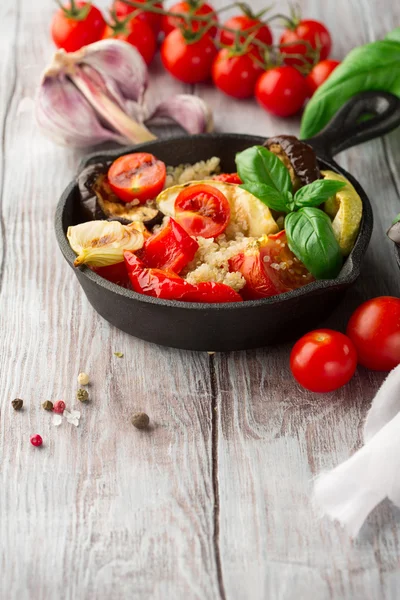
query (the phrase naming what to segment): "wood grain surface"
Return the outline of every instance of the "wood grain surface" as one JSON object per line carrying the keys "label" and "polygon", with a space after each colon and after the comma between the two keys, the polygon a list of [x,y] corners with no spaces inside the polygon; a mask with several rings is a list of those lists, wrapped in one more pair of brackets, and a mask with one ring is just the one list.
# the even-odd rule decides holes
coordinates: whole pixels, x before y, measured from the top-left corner
{"label": "wood grain surface", "polygon": [[[350,384],[338,392],[321,397],[300,389],[290,377],[287,345],[250,352],[209,355],[161,348],[130,337],[104,322],[91,308],[58,250],[53,231],[53,215],[58,196],[74,174],[83,153],[55,146],[41,135],[34,120],[33,99],[41,72],[53,51],[47,30],[54,7],[52,0],[4,0],[0,4],[0,115],[1,137],[0,184],[1,221],[0,370],[1,393],[0,418],[1,452],[0,495],[0,598],[6,600],[100,599],[299,600],[305,599],[396,600],[400,593],[400,511],[385,501],[369,519],[356,543],[334,524],[318,518],[310,503],[312,476],[346,458],[360,445],[362,420],[384,376],[360,369]],[[327,324],[343,328],[352,309],[363,299],[381,294],[400,295],[400,279],[390,244],[383,234],[400,207],[400,136],[398,131],[338,156],[338,162],[357,177],[374,203],[375,231],[360,279]],[[360,0],[327,2],[304,0],[300,3],[306,16],[324,20],[332,30],[335,57],[340,59],[354,46],[378,38],[400,23],[400,5],[390,1]],[[280,121],[260,110],[253,101],[239,102],[228,99],[207,85],[194,88],[214,108],[217,130],[265,134],[298,132],[298,119]],[[82,413],[79,429],[65,422],[58,429],[40,405],[45,399],[63,399]],[[153,65],[150,93],[154,98],[186,89]],[[91,374],[90,403],[76,407],[77,374],[83,370]],[[153,421],[150,432],[136,431],[130,423],[130,415],[144,409]],[[30,446],[29,436],[40,432],[45,443],[39,450]],[[16,414],[10,404],[14,397],[24,398],[24,411]],[[258,10],[264,3],[258,0],[250,6]],[[287,3],[279,3],[279,11],[288,11]]]}

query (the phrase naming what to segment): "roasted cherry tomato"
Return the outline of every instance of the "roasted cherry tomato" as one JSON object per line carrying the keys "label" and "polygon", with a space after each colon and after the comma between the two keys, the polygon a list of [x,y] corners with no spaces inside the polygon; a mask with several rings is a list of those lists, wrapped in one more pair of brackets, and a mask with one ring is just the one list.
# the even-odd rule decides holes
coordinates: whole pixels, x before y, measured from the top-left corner
{"label": "roasted cherry tomato", "polygon": [[329,59],[325,59],[315,65],[306,78],[306,81],[309,89],[310,95],[313,95],[317,88],[324,83],[340,63],[340,61]]}
{"label": "roasted cherry tomato", "polygon": [[227,48],[220,50],[214,61],[212,68],[212,78],[215,86],[228,95],[240,99],[251,97],[254,95],[255,86],[258,79],[264,71],[255,61],[249,53],[240,55],[235,55]]}
{"label": "roasted cherry tomato", "polygon": [[68,52],[74,52],[85,46],[101,39],[103,35],[106,25],[105,21],[100,10],[89,2],[77,0],[74,8],[69,4],[62,8],[60,7],[53,17],[51,25],[51,34],[56,47],[65,49]]}
{"label": "roasted cherry tomato", "polygon": [[128,203],[135,199],[139,200],[142,203],[149,199],[155,198],[162,191],[166,177],[166,168],[164,163],[151,154],[147,153],[134,153],[122,156],[113,162],[108,172],[108,179],[111,188],[118,197],[123,201]]}
{"label": "roasted cherry tomato", "polygon": [[357,353],[352,341],[342,333],[328,329],[322,329],[308,333],[298,340],[292,350],[290,358],[290,366],[294,377],[305,388],[314,392],[328,392],[333,391],[346,384],[353,377],[357,364]]}
{"label": "roasted cherry tomato", "polygon": [[222,192],[213,187],[206,184],[189,185],[180,192],[175,201],[175,219],[185,230],[190,235],[197,236],[201,236],[205,238],[212,238],[216,237],[224,232],[230,220],[230,206],[228,201]]}
{"label": "roasted cherry tomato", "polygon": [[255,92],[256,98],[259,104],[268,111],[280,117],[288,117],[298,112],[302,107],[308,95],[308,87],[304,78],[294,67],[286,66],[282,66],[268,70],[258,79]]}
{"label": "roasted cherry tomato", "polygon": [[[156,36],[156,38],[161,30],[163,15],[145,11],[139,11],[135,13],[135,18],[142,22],[146,23],[146,25],[150,26]],[[138,9],[125,3],[121,0],[116,0],[113,7],[117,17],[122,18],[127,16]],[[160,8],[164,8],[162,2],[156,2],[153,6]],[[144,3],[148,0],[135,0],[140,3]]]}
{"label": "roasted cherry tomato", "polygon": [[130,282],[124,261],[112,265],[101,267],[88,267],[93,271],[105,279],[111,282],[126,288],[131,287]]}
{"label": "roasted cherry tomato", "polygon": [[208,34],[203,35],[199,41],[192,43],[187,43],[180,30],[174,29],[165,39],[161,48],[161,57],[165,68],[177,79],[185,83],[193,84],[205,81],[210,78],[211,72],[212,64],[217,52],[216,48],[212,39]]}
{"label": "roasted cherry tomato", "polygon": [[192,260],[199,246],[197,242],[191,237],[186,232],[174,219],[170,218],[168,222],[164,227],[147,239],[142,250],[138,253],[145,266],[148,267],[170,270],[178,273]]}
{"label": "roasted cherry tomato", "polygon": [[156,52],[157,46],[156,37],[150,26],[144,21],[140,21],[139,19],[133,18],[117,23],[113,23],[112,27],[107,26],[104,33],[104,38],[115,38],[126,42],[137,48],[137,49],[142,56],[146,64],[150,64]]}
{"label": "roasted cherry tomato", "polygon": [[[213,6],[201,1],[192,0],[188,2],[184,1],[173,5],[168,12],[185,14],[190,13],[198,16],[205,15],[209,15],[214,12]],[[181,18],[168,15],[163,17],[162,24],[162,29],[166,36],[167,35],[178,27],[181,26],[185,26],[185,21]],[[195,20],[191,24],[191,29],[194,31],[198,31],[200,27],[207,25],[207,21]],[[209,33],[213,38],[216,34],[218,28],[214,27],[210,29]],[[219,22],[216,14],[211,18],[216,24]]]}
{"label": "roasted cherry tomato", "polygon": [[221,283],[209,282],[203,282],[193,286],[196,288],[193,292],[189,292],[185,299],[194,302],[216,303],[233,302],[242,302],[243,300],[239,293],[234,290],[229,286]]}
{"label": "roasted cherry tomato", "polygon": [[[239,37],[239,43],[244,44],[250,35],[267,45],[271,45],[273,40],[271,31],[268,26],[258,19],[253,18],[246,15],[238,15],[232,17],[225,22],[224,26],[232,30],[239,31],[243,31],[243,35]],[[228,46],[233,46],[235,43],[235,35],[232,31],[221,30],[220,35],[220,40],[223,45]],[[259,58],[261,58],[260,51],[255,44],[249,50]]]}
{"label": "roasted cherry tomato", "polygon": [[[320,22],[313,20],[302,20],[293,29],[288,28],[284,31],[280,39],[280,45],[285,44],[285,46],[281,47],[280,51],[284,57],[286,64],[295,65],[301,65],[305,62],[313,62],[313,58],[310,54],[313,50],[319,52],[318,59],[322,61],[329,57],[331,49],[332,43],[330,34],[327,28]],[[301,55],[305,58],[291,57],[291,55]]]}
{"label": "roasted cherry tomato", "polygon": [[400,364],[400,299],[395,297],[383,296],[369,300],[358,307],[351,317],[346,332],[354,344],[358,355],[358,362],[369,369],[381,371],[388,371]]}
{"label": "roasted cherry tomato", "polygon": [[277,234],[267,236],[261,241],[230,259],[229,264],[231,272],[240,272],[246,280],[246,285],[241,291],[242,297],[247,300],[259,299],[280,294],[303,286],[315,280],[306,268],[295,256],[288,247],[285,231],[281,231]]}
{"label": "roasted cherry tomato", "polygon": [[221,174],[213,176],[213,180],[221,181],[223,182],[235,184],[241,184],[243,183],[238,174],[239,173],[221,173]]}

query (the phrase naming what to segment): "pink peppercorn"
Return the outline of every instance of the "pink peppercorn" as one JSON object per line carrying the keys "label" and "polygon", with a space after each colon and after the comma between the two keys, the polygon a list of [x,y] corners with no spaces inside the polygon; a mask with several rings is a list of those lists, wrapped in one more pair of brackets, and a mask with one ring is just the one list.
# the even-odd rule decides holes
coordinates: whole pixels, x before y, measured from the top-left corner
{"label": "pink peppercorn", "polygon": [[31,436],[30,441],[32,445],[37,447],[41,446],[43,442],[42,438],[38,433],[37,435]]}
{"label": "pink peppercorn", "polygon": [[64,411],[66,406],[64,401],[61,400],[54,403],[53,411],[56,413],[61,414],[63,414]]}

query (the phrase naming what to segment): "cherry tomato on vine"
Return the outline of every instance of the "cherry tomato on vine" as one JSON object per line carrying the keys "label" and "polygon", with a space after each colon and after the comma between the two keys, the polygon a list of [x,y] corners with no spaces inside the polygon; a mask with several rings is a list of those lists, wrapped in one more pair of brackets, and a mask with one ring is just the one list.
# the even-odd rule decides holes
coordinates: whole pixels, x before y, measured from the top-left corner
{"label": "cherry tomato on vine", "polygon": [[308,95],[308,88],[305,79],[294,67],[288,66],[283,66],[270,69],[263,74],[257,81],[255,92],[256,98],[259,104],[268,111],[280,117],[288,117],[298,112],[302,107]]}
{"label": "cherry tomato on vine", "polygon": [[193,84],[205,81],[210,78],[212,65],[214,59],[217,52],[212,38],[207,34],[203,35],[199,40],[192,43],[188,42],[182,33],[178,28],[167,35],[161,47],[161,56],[164,66],[174,77],[183,82]]}
{"label": "cherry tomato on vine", "polygon": [[103,35],[106,25],[105,21],[100,10],[88,2],[80,0],[76,0],[73,4],[68,4],[64,7],[59,9],[54,15],[51,24],[51,34],[56,47],[65,49],[68,52],[74,52],[85,46],[101,39]]}
{"label": "cherry tomato on vine", "polygon": [[289,55],[302,55],[307,62],[312,62],[312,58],[310,55],[310,50],[314,50],[319,52],[318,60],[325,60],[329,56],[332,45],[331,37],[327,28],[320,22],[313,20],[303,20],[295,24],[294,28],[287,28],[283,33],[280,39],[280,44],[289,44],[279,51],[284,55],[286,64],[293,65],[301,65],[305,62],[298,57],[292,57]]}
{"label": "cherry tomato on vine", "polygon": [[[157,37],[160,31],[161,31],[163,15],[150,12],[146,11],[140,11],[136,13],[135,18],[151,27],[151,28]],[[118,18],[125,17],[137,10],[135,7],[127,5],[121,0],[116,0],[114,3],[113,8]],[[163,7],[163,2],[155,2],[154,7],[162,9]],[[144,3],[148,0],[135,0],[136,2],[140,3]]]}
{"label": "cherry tomato on vine", "polygon": [[315,65],[306,78],[306,81],[311,95],[313,95],[317,88],[324,83],[340,63],[340,61],[329,59],[325,59]]}
{"label": "cherry tomato on vine", "polygon": [[352,341],[357,351],[359,364],[373,370],[388,371],[400,364],[400,298],[386,296],[382,296],[370,300],[359,306],[350,318],[346,332]]}
{"label": "cherry tomato on vine", "polygon": [[[246,15],[237,15],[227,20],[224,24],[225,27],[237,31],[243,31],[244,34],[239,37],[239,44],[244,44],[250,35],[254,35],[254,38],[262,42],[267,45],[271,45],[273,40],[271,31],[268,26],[258,19],[250,17]],[[235,43],[235,34],[229,31],[226,31],[222,29],[220,33],[220,39],[221,43],[227,46],[233,46]],[[254,54],[255,51],[257,57],[261,58],[260,50],[255,46],[251,46],[250,48]]]}
{"label": "cherry tomato on vine", "polygon": [[212,76],[215,86],[226,94],[233,97],[241,99],[250,97],[254,95],[255,86],[258,79],[263,72],[263,70],[255,61],[249,53],[240,55],[234,55],[231,50],[225,48],[220,50],[214,61],[212,68]]}
{"label": "cherry tomato on vine", "polygon": [[357,364],[357,352],[351,340],[342,333],[328,329],[322,329],[309,332],[297,341],[292,350],[290,357],[290,365],[293,376],[305,388],[314,392],[331,392],[345,385],[353,377]]}
{"label": "cherry tomato on vine", "polygon": [[110,187],[121,200],[128,203],[135,199],[139,199],[142,203],[149,199],[155,198],[161,191],[164,185],[166,177],[166,168],[164,163],[151,154],[142,152],[124,155],[114,161],[108,171],[108,178]]}
{"label": "cherry tomato on vine", "polygon": [[190,236],[201,236],[205,238],[211,238],[216,237],[224,232],[230,220],[230,206],[228,201],[224,194],[217,189],[207,184],[197,184],[185,188],[180,192],[175,201],[175,219]]}
{"label": "cherry tomato on vine", "polygon": [[128,43],[137,48],[137,49],[142,56],[146,64],[150,64],[156,52],[157,46],[156,38],[154,32],[147,23],[134,18],[129,20],[119,22],[111,27],[107,26],[104,33],[104,38],[113,38],[128,42]]}
{"label": "cherry tomato on vine", "polygon": [[[210,5],[201,1],[192,0],[190,1],[183,1],[173,5],[169,10],[169,12],[185,14],[193,14],[197,16],[206,15],[210,16],[210,14],[214,12],[214,8]],[[162,29],[166,36],[172,31],[181,26],[186,24],[183,18],[169,16],[165,15],[162,21]],[[207,20],[193,20],[190,29],[197,31],[201,28],[207,25]],[[213,38],[217,32],[217,27],[212,27],[208,32]],[[213,22],[218,23],[218,19],[216,15],[211,17]]]}

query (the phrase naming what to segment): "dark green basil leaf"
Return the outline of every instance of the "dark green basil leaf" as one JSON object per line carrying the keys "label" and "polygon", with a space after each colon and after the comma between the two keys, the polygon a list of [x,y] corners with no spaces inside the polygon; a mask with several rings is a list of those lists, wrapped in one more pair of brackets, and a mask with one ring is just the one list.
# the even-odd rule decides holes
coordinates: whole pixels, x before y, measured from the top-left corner
{"label": "dark green basil leaf", "polygon": [[268,185],[262,183],[252,182],[250,182],[240,185],[240,187],[251,193],[271,209],[280,212],[290,212],[294,208],[293,195],[289,192],[283,193],[279,192],[274,188]]}
{"label": "dark green basil leaf", "polygon": [[292,191],[292,185],[289,172],[288,170],[277,156],[262,146],[253,146],[236,155],[236,163],[239,176],[244,184],[254,182],[267,185],[274,189],[279,193],[283,194]]}
{"label": "dark green basil leaf", "polygon": [[397,27],[397,28],[390,32],[385,36],[385,40],[400,42],[400,27]]}
{"label": "dark green basil leaf", "polygon": [[388,40],[370,43],[352,50],[324,83],[317,90],[307,105],[302,118],[300,137],[308,138],[316,134],[326,125],[341,106],[354,95],[362,91],[373,90],[390,92],[400,97],[400,44],[396,41]]}
{"label": "dark green basil leaf", "polygon": [[309,206],[318,206],[328,199],[336,194],[346,183],[343,182],[325,179],[320,179],[302,187],[296,193],[294,197],[295,206],[298,208]]}
{"label": "dark green basil leaf", "polygon": [[289,247],[299,260],[303,263],[316,279],[333,279],[339,274],[343,260],[339,245],[335,237],[330,219],[327,214],[317,208],[311,207],[307,207],[291,213],[285,219],[285,228]]}

